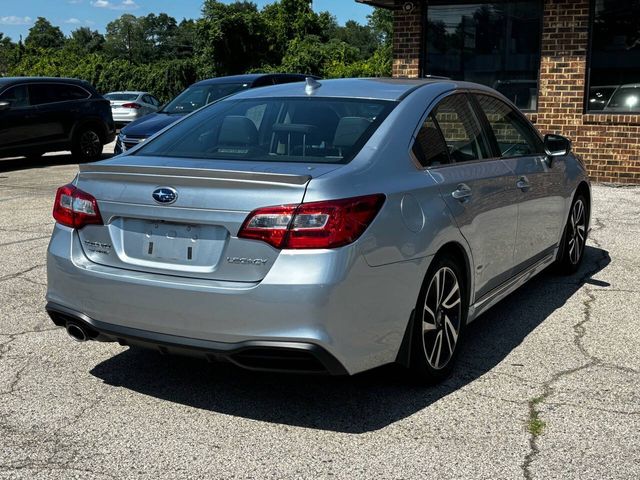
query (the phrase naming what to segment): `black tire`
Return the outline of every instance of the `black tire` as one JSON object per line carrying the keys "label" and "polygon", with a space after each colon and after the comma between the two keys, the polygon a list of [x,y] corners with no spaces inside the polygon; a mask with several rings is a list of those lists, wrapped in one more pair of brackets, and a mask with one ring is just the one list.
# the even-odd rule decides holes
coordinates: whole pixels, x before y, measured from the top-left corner
{"label": "black tire", "polygon": [[79,162],[90,162],[100,159],[103,149],[103,144],[97,129],[93,127],[83,127],[74,136],[72,148],[73,158]]}
{"label": "black tire", "polygon": [[468,296],[462,268],[459,262],[452,255],[442,254],[434,260],[425,277],[416,305],[413,326],[410,367],[414,378],[422,383],[438,383],[449,376],[457,359],[464,336],[468,310]]}
{"label": "black tire", "polygon": [[579,193],[573,200],[559,249],[559,254],[554,266],[554,270],[561,275],[570,275],[575,273],[579,268],[582,262],[587,238],[589,205],[584,196]]}

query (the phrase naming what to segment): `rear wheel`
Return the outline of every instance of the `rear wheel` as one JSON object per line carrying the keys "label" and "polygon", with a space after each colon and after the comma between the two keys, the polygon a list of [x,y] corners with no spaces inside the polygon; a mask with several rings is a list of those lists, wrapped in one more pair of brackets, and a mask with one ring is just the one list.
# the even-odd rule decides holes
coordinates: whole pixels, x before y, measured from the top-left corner
{"label": "rear wheel", "polygon": [[99,135],[95,128],[91,127],[86,127],[77,132],[73,141],[72,155],[80,162],[87,162],[99,159],[103,150],[103,145]]}
{"label": "rear wheel", "polygon": [[586,199],[581,195],[577,195],[573,202],[565,229],[562,242],[560,246],[560,253],[559,258],[556,263],[556,269],[559,273],[569,275],[575,273],[578,269],[583,259],[587,236],[587,224],[588,212]]}
{"label": "rear wheel", "polygon": [[459,352],[467,316],[467,296],[461,268],[456,260],[448,255],[443,255],[435,259],[426,276],[416,305],[412,343],[411,368],[416,378],[423,382],[434,383],[441,381],[450,374]]}

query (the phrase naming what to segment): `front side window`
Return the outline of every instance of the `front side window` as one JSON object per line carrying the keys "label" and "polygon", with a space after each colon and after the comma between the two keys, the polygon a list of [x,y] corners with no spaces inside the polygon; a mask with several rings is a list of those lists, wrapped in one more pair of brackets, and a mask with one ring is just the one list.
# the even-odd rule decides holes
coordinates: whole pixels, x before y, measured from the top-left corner
{"label": "front side window", "polygon": [[434,0],[427,3],[426,52],[426,73],[479,83],[495,88],[522,110],[536,110],[541,50],[541,31],[543,7],[543,0],[496,1],[489,3]]}
{"label": "front side window", "polygon": [[394,101],[314,98],[263,98],[239,100],[229,99],[218,103],[196,113],[142,147],[136,154],[144,156],[178,157],[204,159],[268,161],[277,162],[346,163],[354,157],[396,104]]}
{"label": "front side window", "polygon": [[191,87],[184,91],[168,104],[162,111],[169,114],[176,113],[184,114],[192,112],[202,107],[222,98],[242,90],[250,88],[249,83],[231,83],[227,84],[219,84],[195,86]]}
{"label": "front side window", "polygon": [[29,95],[27,86],[22,85],[18,85],[9,89],[0,95],[0,101],[9,102],[12,108],[22,108],[29,107],[30,105]]}
{"label": "front side window", "polygon": [[497,98],[485,95],[476,95],[478,102],[488,121],[500,152],[501,157],[505,158],[540,154],[544,153],[544,147],[539,137],[518,113],[505,103]]}
{"label": "front side window", "polygon": [[468,98],[465,94],[458,94],[446,98],[438,104],[433,113],[444,137],[451,160],[458,162],[471,161],[489,157],[488,150],[483,138],[481,130]]}
{"label": "front side window", "polygon": [[587,110],[598,111],[616,113],[640,113],[640,29],[638,25],[640,14],[640,0],[593,0],[592,46],[590,64],[590,84],[587,100]]}

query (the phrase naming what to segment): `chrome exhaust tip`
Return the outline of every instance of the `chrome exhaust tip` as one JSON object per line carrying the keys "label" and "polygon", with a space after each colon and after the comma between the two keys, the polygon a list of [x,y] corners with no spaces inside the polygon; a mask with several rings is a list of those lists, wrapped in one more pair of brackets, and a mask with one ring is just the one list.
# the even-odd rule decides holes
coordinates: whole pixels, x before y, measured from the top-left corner
{"label": "chrome exhaust tip", "polygon": [[68,323],[66,327],[67,332],[70,337],[74,340],[78,342],[84,342],[88,340],[88,336],[87,333],[83,327],[77,324],[73,323]]}

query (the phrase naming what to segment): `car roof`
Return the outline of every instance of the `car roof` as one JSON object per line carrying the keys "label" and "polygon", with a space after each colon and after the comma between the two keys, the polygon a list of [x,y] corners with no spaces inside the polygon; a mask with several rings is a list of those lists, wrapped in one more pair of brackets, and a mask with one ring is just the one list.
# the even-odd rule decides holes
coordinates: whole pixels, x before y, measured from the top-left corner
{"label": "car roof", "polygon": [[249,74],[226,76],[206,79],[193,84],[196,85],[225,84],[234,83],[252,83],[261,78],[269,76],[272,77],[284,77],[299,76],[301,80],[305,78],[305,75],[301,74],[273,73],[256,73],[254,74]]}
{"label": "car roof", "polygon": [[17,83],[21,83],[25,82],[32,83],[69,83],[79,85],[88,85],[88,82],[79,79],[71,78],[49,77],[5,77],[0,79],[0,85],[7,85]]}
{"label": "car roof", "polygon": [[112,91],[114,92],[109,92],[106,94],[105,95],[115,94],[119,94],[144,95],[149,94],[148,92],[140,91]]}
{"label": "car roof", "polygon": [[486,86],[472,83],[439,78],[408,79],[404,78],[353,78],[345,79],[317,80],[319,87],[313,89],[311,94],[307,94],[307,83],[291,83],[248,90],[236,94],[231,98],[292,97],[305,97],[311,95],[321,97],[350,98],[361,98],[392,101],[400,101],[416,89],[432,86],[447,86],[449,90],[460,89],[466,89],[481,90],[489,92],[496,91]]}

